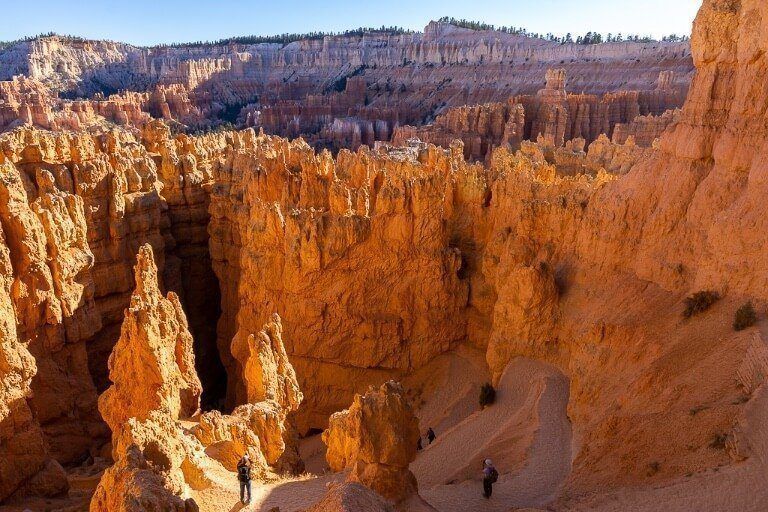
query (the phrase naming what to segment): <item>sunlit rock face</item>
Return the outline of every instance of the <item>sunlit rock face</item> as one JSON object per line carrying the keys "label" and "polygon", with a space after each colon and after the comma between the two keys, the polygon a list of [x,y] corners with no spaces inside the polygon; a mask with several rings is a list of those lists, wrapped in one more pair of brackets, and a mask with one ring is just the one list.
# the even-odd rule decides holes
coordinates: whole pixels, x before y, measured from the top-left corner
{"label": "sunlit rock face", "polygon": [[199,409],[202,388],[194,367],[194,355],[192,351],[192,338],[189,332],[186,317],[176,295],[172,293],[163,298],[158,286],[158,274],[151,246],[146,244],[140,248],[135,269],[136,283],[121,331],[121,335],[109,359],[110,380],[114,383],[99,398],[100,413],[114,433],[131,417],[143,422],[152,411],[159,411],[174,419],[189,417]]}
{"label": "sunlit rock face", "polygon": [[[187,321],[177,296],[171,291],[164,298],[159,289],[158,273],[151,246],[147,244],[140,248],[134,272],[136,284],[118,340],[109,361],[111,386],[99,397],[99,410],[112,431],[112,456],[115,462],[102,477],[91,504],[90,511],[176,510],[189,512],[198,509],[191,492],[207,489],[212,485],[210,474],[221,467],[234,472],[238,461],[246,452],[253,458],[253,478],[263,478],[274,469],[287,470],[298,461],[293,446],[286,446],[285,438],[290,438],[285,416],[297,407],[302,397],[279,337],[279,316],[265,327],[276,339],[245,360],[253,382],[257,376],[267,389],[260,398],[236,408],[232,415],[223,415],[217,411],[199,414],[202,387],[195,371],[195,359]],[[287,383],[291,395],[275,395],[274,385]],[[192,421],[197,416],[197,424],[188,429],[180,420]],[[255,371],[259,362],[261,371]]]}
{"label": "sunlit rock face", "polygon": [[377,389],[371,387],[365,395],[356,395],[350,407],[331,416],[328,429],[323,433],[323,440],[328,448],[326,457],[332,470],[339,471],[350,468],[349,481],[362,483],[391,501],[400,502],[417,493],[417,482],[407,466],[416,458],[416,445],[420,435],[418,421],[404,395],[403,388],[392,380]]}
{"label": "sunlit rock face", "polygon": [[549,146],[561,147],[571,140],[582,139],[589,145],[605,134],[616,143],[623,144],[630,138],[643,147],[649,147],[675,119],[674,109],[683,105],[686,90],[673,86],[674,71],[661,72],[654,90],[622,90],[601,95],[568,93],[566,69],[549,69],[545,76],[545,87],[533,95],[521,95],[510,97],[504,102],[448,108],[443,110],[432,123],[419,126],[400,126],[393,131],[392,143],[402,145],[414,138],[448,148],[454,139],[463,141],[465,158],[490,164],[494,148],[508,146],[514,150],[520,149],[522,141],[540,141]]}
{"label": "sunlit rock face", "polygon": [[[221,347],[258,332],[275,311],[280,312],[284,342],[305,397],[297,418],[299,429],[324,428],[329,414],[346,406],[360,387],[417,368],[461,341],[466,331],[460,313],[467,300],[468,284],[458,276],[462,263],[459,249],[451,246],[451,234],[445,221],[453,214],[452,179],[472,168],[457,154],[425,146],[421,149],[341,152],[336,160],[328,153],[315,154],[305,143],[263,136],[251,141],[251,147],[231,151],[218,170],[211,200],[211,250],[213,265],[222,285],[223,316],[218,328]],[[240,384],[236,378],[229,386],[231,402],[236,403]]]}
{"label": "sunlit rock face", "polygon": [[[95,510],[135,510],[129,506],[193,511],[192,492],[213,485],[209,474],[229,469],[243,453],[251,453],[259,476],[296,462],[292,434],[329,427],[329,455],[336,469],[348,466],[358,480],[385,493],[416,488],[406,468],[415,448],[413,413],[390,386],[353,398],[394,378],[404,381],[446,354],[468,346],[484,355],[488,379],[496,384],[519,357],[548,365],[568,384],[566,419],[576,441],[547,506],[566,509],[680,509],[679,500],[703,500],[702,510],[751,510],[764,501],[767,354],[762,332],[768,276],[764,123],[768,7],[756,0],[706,0],[697,19],[692,46],[697,69],[687,100],[678,113],[620,122],[613,132],[570,139],[561,114],[573,111],[561,72],[551,72],[546,87],[495,96],[478,81],[477,97],[503,106],[465,108],[443,118],[447,132],[460,131],[468,140],[441,147],[416,141],[331,152],[315,152],[308,143],[246,130],[198,135],[177,134],[159,120],[86,131],[52,132],[21,126],[0,137],[0,495],[59,493],[66,489],[60,467],[102,452],[111,435],[115,465],[105,473],[92,505]],[[422,47],[437,77],[466,62],[505,66],[503,44],[465,51],[444,42],[452,37],[469,40],[478,35],[432,25],[425,35],[392,38]],[[521,92],[534,96],[544,108],[536,140],[517,140],[519,108],[504,102]],[[258,49],[294,62],[304,50],[330,70],[334,40]],[[340,420],[369,409],[387,421],[357,422],[371,432],[399,432],[402,441],[359,446],[366,436]],[[684,298],[709,289],[723,298],[700,315],[683,319]],[[207,71],[194,63],[179,64],[161,72],[199,87]],[[758,325],[734,331],[735,310],[750,300],[758,313]],[[121,56],[125,46],[104,44],[106,68],[140,65]],[[672,76],[655,69],[644,90],[667,89],[685,70]],[[336,133],[371,134],[366,124],[328,120]],[[588,49],[610,59],[630,50],[652,57],[633,44]],[[45,60],[17,65],[47,87]],[[473,164],[464,157],[476,134],[493,137],[500,147],[469,149]],[[620,66],[604,72],[605,82],[639,82]],[[61,81],[87,85],[74,61]],[[37,85],[19,80],[5,95],[35,92]],[[566,88],[579,92],[581,78],[566,67]],[[251,72],[251,60],[227,61],[234,73]],[[542,45],[533,52],[559,57],[570,49]],[[594,85],[587,93],[639,99]],[[353,494],[349,486],[328,494],[331,501]],[[213,395],[201,416],[187,417],[206,401],[206,392]],[[552,64],[533,66],[538,82]],[[360,80],[348,84],[349,94],[360,95]],[[410,64],[387,71],[407,75]],[[575,119],[592,119],[577,107]],[[46,116],[27,108],[32,120]],[[37,56],[46,49],[27,43]]]}

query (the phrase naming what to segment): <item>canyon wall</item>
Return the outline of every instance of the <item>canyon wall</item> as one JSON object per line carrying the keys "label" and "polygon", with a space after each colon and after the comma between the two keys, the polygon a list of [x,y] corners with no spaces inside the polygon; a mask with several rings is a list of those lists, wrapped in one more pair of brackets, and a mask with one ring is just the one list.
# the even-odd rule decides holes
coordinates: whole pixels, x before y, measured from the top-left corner
{"label": "canyon wall", "polygon": [[534,95],[521,95],[508,98],[506,102],[449,108],[438,115],[433,123],[417,126],[401,126],[395,128],[391,142],[399,145],[413,138],[446,147],[456,138],[464,142],[465,158],[490,164],[493,148],[508,144],[513,150],[519,149],[521,140],[541,140],[546,144],[561,147],[569,140],[582,139],[589,145],[604,133],[615,142],[623,145],[631,134],[637,144],[647,147],[673,122],[673,113],[669,110],[682,106],[685,99],[685,89],[672,86],[674,72],[661,72],[655,90],[649,91],[619,91],[602,95],[570,94],[566,92],[567,76],[565,69],[549,69],[546,74],[546,86]]}
{"label": "canyon wall", "polygon": [[[694,46],[699,70],[685,107],[654,149],[627,144],[618,149],[604,136],[592,156],[594,162],[627,159],[615,174],[600,166],[588,173],[566,172],[563,153],[494,151],[488,170],[464,164],[459,144],[450,151],[417,145],[338,154],[338,159],[313,154],[311,164],[297,162],[290,176],[291,161],[304,162],[293,146],[278,165],[232,161],[232,169],[254,167],[251,189],[233,192],[246,208],[232,208],[232,184],[225,210],[256,211],[250,234],[228,235],[227,242],[266,232],[282,248],[251,256],[259,262],[258,283],[239,286],[250,316],[263,316],[258,304],[278,304],[277,310],[296,308],[295,289],[303,291],[298,324],[286,327],[302,345],[293,346],[300,380],[308,378],[308,408],[326,412],[342,392],[342,382],[378,379],[413,370],[428,360],[437,340],[419,336],[419,357],[408,356],[408,365],[396,362],[409,343],[368,345],[370,327],[343,343],[339,333],[354,332],[353,323],[383,318],[394,297],[408,307],[397,306],[403,341],[418,339],[407,318],[434,315],[397,288],[400,282],[411,280],[410,259],[414,249],[404,249],[391,227],[377,234],[376,225],[387,226],[389,217],[378,219],[383,197],[403,197],[408,220],[406,233],[428,233],[422,214],[435,207],[445,221],[436,249],[455,249],[460,265],[447,265],[440,279],[425,279],[435,259],[423,253],[419,280],[410,286],[430,299],[451,290],[440,302],[440,311],[452,311],[458,301],[460,321],[454,316],[429,320],[433,330],[449,326],[449,346],[469,342],[486,350],[488,363],[496,378],[516,356],[543,360],[560,369],[571,380],[569,412],[579,447],[561,500],[579,504],[595,491],[669,480],[750,458],[754,477],[760,474],[760,431],[746,431],[746,418],[762,388],[753,382],[766,346],[758,330],[735,332],[731,325],[736,308],[747,301],[765,304],[764,237],[758,197],[762,194],[760,107],[767,97],[759,88],[764,71],[759,4],[708,1],[698,17]],[[682,321],[683,299],[695,291],[713,289],[727,297],[705,316]],[[388,190],[405,169],[426,166],[437,195],[425,194],[418,172],[401,186]],[[397,283],[381,270],[371,276],[367,273],[394,252],[400,257]],[[372,171],[384,154],[389,162],[379,186]],[[294,195],[287,203],[268,189],[275,174],[290,177],[277,180],[283,198]],[[364,225],[352,233],[336,224],[360,218]],[[308,342],[323,361],[310,360],[300,352]],[[419,252],[432,249],[434,235],[419,239]],[[387,240],[386,248],[366,249],[370,238]],[[384,345],[394,358],[372,363]],[[274,244],[260,239],[251,245],[256,251]],[[356,348],[365,346],[372,359],[360,358]],[[331,278],[326,282],[312,272],[319,267]],[[341,181],[340,199],[327,191]],[[372,283],[385,284],[387,295],[379,295]],[[304,417],[310,427],[324,416]],[[334,356],[335,347],[344,347],[344,358]],[[713,439],[735,440],[720,448]],[[319,186],[312,175],[328,176]],[[356,262],[365,247],[365,265]],[[227,262],[243,257],[241,248]],[[355,295],[367,283],[366,295]]]}
{"label": "canyon wall", "polygon": [[[466,162],[460,141],[444,148],[422,143],[317,153],[305,142],[248,131],[175,136],[163,122],[148,122],[139,136],[122,128],[95,135],[18,129],[0,136],[0,216],[2,228],[0,319],[2,369],[0,418],[1,500],[18,491],[53,459],[69,464],[100,448],[109,435],[96,410],[96,390],[106,388],[106,363],[134,288],[132,266],[140,245],[150,243],[158,261],[158,288],[176,291],[188,318],[204,394],[212,393],[210,404],[235,408],[234,421],[211,412],[200,423],[198,441],[231,443],[242,452],[242,440],[209,435],[215,424],[289,418],[288,414],[241,401],[282,396],[301,432],[325,427],[330,414],[347,406],[356,392],[428,366],[436,357],[466,344],[483,351],[495,383],[510,363],[520,357],[549,363],[568,381],[568,414],[574,437],[571,471],[552,505],[564,509],[607,509],[617,503],[630,510],[701,496],[717,510],[757,510],[747,500],[763,500],[767,440],[763,427],[768,351],[762,330],[768,295],[765,140],[768,7],[758,0],[705,0],[696,22],[692,47],[697,70],[686,103],[651,148],[599,135],[585,153],[586,139],[559,145],[561,115],[568,102],[560,72],[550,74],[550,88],[539,99],[555,122],[540,143],[521,141],[519,152],[503,146],[491,151],[488,166]],[[420,42],[427,58],[477,62],[475,54],[429,38],[470,37],[463,30],[447,34],[432,26]],[[299,386],[259,386],[259,371],[283,365],[282,349],[262,361],[255,346],[284,346]],[[685,298],[699,291],[716,291],[722,298],[707,311],[685,318]],[[733,327],[735,309],[749,301],[757,307],[760,324],[737,332]],[[200,82],[207,70],[182,63],[150,72]],[[334,63],[323,41],[289,45],[291,51],[303,46]],[[493,46],[478,53],[493,62],[507,51]],[[655,493],[651,500],[621,494],[640,487]],[[119,462],[141,465],[141,458],[123,449]],[[28,439],[31,448],[23,455],[14,452],[17,439]],[[568,48],[541,48],[530,55],[558,55]],[[116,54],[104,69],[127,66]],[[220,66],[241,66],[223,58]],[[580,51],[608,52],[598,46]]]}
{"label": "canyon wall", "polygon": [[360,145],[389,140],[398,125],[420,125],[447,108],[504,101],[511,96],[536,93],[547,68],[565,68],[569,74],[572,90],[599,95],[620,91],[652,91],[659,72],[667,75],[666,87],[685,92],[692,74],[689,43],[652,42],[648,43],[626,42],[595,45],[564,44],[496,31],[475,31],[433,21],[420,33],[397,35],[373,31],[360,36],[331,36],[282,44],[187,45],[145,48],[104,41],[86,41],[64,37],[42,37],[0,49],[0,131],[25,123],[51,129],[76,129],[113,125],[142,127],[152,118],[164,118],[180,131],[206,130],[229,122],[242,127],[264,128],[268,133],[289,137],[302,136],[316,148],[355,149]]}
{"label": "canyon wall", "polygon": [[[195,315],[190,323],[197,348],[207,360],[202,373],[204,383],[218,382],[224,370],[217,358],[215,326],[218,316],[218,287],[208,256],[206,173],[210,176],[208,154],[226,145],[226,137],[213,135],[193,140],[185,137],[171,140],[167,128],[160,129],[161,144],[156,127],[147,129],[144,142],[124,130],[97,135],[19,130],[6,134],[0,142],[3,177],[0,198],[5,245],[10,264],[8,304],[12,305],[17,345],[10,360],[19,360],[28,350],[35,360],[15,386],[31,387],[28,403],[36,423],[41,426],[46,442],[44,451],[63,463],[77,463],[96,451],[109,435],[95,407],[97,391],[107,388],[107,357],[118,338],[123,315],[133,289],[132,266],[139,246],[149,242],[155,249],[165,286],[178,292],[183,304]],[[207,386],[212,402],[224,394],[224,386]]]}
{"label": "canyon wall", "polygon": [[[479,67],[497,74],[509,63],[522,65],[522,74],[511,77],[506,87],[516,88],[518,93],[533,93],[544,63],[564,61],[564,67],[584,68],[575,84],[577,90],[592,93],[602,93],[622,85],[636,89],[647,88],[662,68],[690,72],[690,48],[688,43],[626,42],[591,45],[565,44],[495,31],[477,31],[458,27],[445,23],[431,22],[422,33],[395,35],[374,31],[360,36],[328,36],[322,39],[299,40],[285,45],[275,43],[214,45],[144,48],[106,41],[82,41],[53,36],[20,43],[0,51],[0,80],[9,80],[17,74],[46,82],[58,90],[71,90],[85,96],[103,90],[135,89],[157,83],[178,83],[193,89],[211,85],[217,80],[233,83],[228,92],[234,100],[254,86],[256,93],[297,98],[309,92],[316,92],[359,66],[367,67],[363,75],[377,82],[379,77],[390,75],[393,68],[403,68],[404,73],[417,70],[416,80],[437,82],[456,71],[444,68],[459,67],[473,71],[472,76],[455,80],[479,80]],[[492,82],[497,76],[486,76],[472,94],[485,94],[500,87]],[[608,69],[587,63],[610,62],[615,65]],[[285,83],[276,90],[267,92],[267,84]],[[310,72],[298,76],[297,69],[303,67]],[[430,74],[443,74],[437,81]]]}
{"label": "canyon wall", "polygon": [[[459,251],[451,245],[445,219],[452,213],[444,195],[451,186],[447,178],[459,166],[467,168],[461,156],[424,146],[417,150],[341,152],[336,160],[327,152],[317,154],[304,142],[259,136],[250,151],[231,150],[217,173],[211,201],[211,251],[214,268],[222,285],[223,309],[219,340],[222,350],[232,338],[252,332],[274,312],[280,312],[287,341],[287,348],[306,396],[302,428],[323,428],[330,413],[343,407],[365,382],[417,368],[462,340],[465,332],[459,314],[467,299],[467,285],[460,277],[463,263]],[[394,159],[397,151],[404,155],[400,162]],[[229,391],[235,392],[236,383],[230,381]]]}

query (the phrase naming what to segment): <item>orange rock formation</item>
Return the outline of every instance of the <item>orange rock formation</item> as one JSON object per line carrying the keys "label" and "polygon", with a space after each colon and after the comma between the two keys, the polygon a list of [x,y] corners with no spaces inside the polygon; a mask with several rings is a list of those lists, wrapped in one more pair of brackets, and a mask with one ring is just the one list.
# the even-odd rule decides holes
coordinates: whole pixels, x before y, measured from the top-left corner
{"label": "orange rock formation", "polygon": [[125,315],[120,337],[115,346],[109,360],[110,380],[114,383],[99,397],[99,411],[113,432],[119,431],[129,418],[145,421],[151,412],[158,411],[174,419],[189,417],[199,409],[202,388],[194,368],[194,355],[192,351],[192,338],[189,332],[186,318],[177,296],[171,292],[166,298],[162,297],[158,285],[158,275],[151,246],[146,244],[140,248],[135,269],[136,287]]}
{"label": "orange rock formation", "polygon": [[191,469],[195,464],[192,448],[185,440],[176,421],[194,414],[199,408],[201,387],[195,371],[191,336],[188,331],[186,319],[176,296],[171,293],[164,299],[158,285],[158,274],[151,246],[145,244],[139,251],[135,269],[136,287],[127,310],[120,337],[109,360],[110,378],[113,384],[99,399],[99,410],[112,431],[112,453],[115,464],[104,473],[91,505],[91,511],[136,511],[150,508],[185,511],[196,510],[193,502],[188,503],[177,496],[185,493],[185,485],[193,480],[188,475],[201,472],[200,468]]}
{"label": "orange rock formation", "polygon": [[323,441],[328,448],[326,457],[332,470],[338,471],[351,467],[350,481],[359,482],[372,489],[384,497],[397,503],[417,493],[417,481],[408,468],[416,455],[416,446],[419,435],[418,421],[406,399],[401,385],[390,380],[378,389],[370,388],[365,395],[356,395],[349,409],[333,414],[329,420],[329,427],[323,434]]}
{"label": "orange rock formation", "polygon": [[622,144],[632,135],[638,144],[648,147],[673,121],[674,114],[665,110],[681,106],[685,98],[681,88],[671,86],[674,72],[662,72],[653,91],[621,91],[608,93],[602,96],[583,94],[570,94],[566,92],[567,75],[564,69],[549,69],[546,75],[546,86],[534,96],[527,95],[511,97],[504,103],[492,103],[467,107],[451,107],[436,117],[434,123],[421,126],[403,126],[395,129],[391,142],[402,146],[407,140],[415,138],[447,148],[454,139],[463,140],[465,158],[490,163],[493,149],[506,144],[517,150],[522,140],[542,140],[548,145],[560,147],[570,140],[580,138],[591,144],[603,134]]}
{"label": "orange rock formation", "polygon": [[[267,386],[265,401],[254,401],[236,409],[231,416],[224,416],[216,411],[204,414],[188,434],[178,420],[189,418],[199,410],[201,386],[195,372],[191,337],[178,298],[171,291],[165,299],[159,291],[157,270],[150,245],[143,245],[139,252],[135,269],[136,287],[127,310],[120,337],[110,358],[110,378],[114,383],[99,399],[100,412],[112,431],[113,457],[116,464],[104,473],[91,505],[91,511],[126,511],[154,509],[186,511],[197,510],[194,500],[189,498],[190,491],[204,489],[212,485],[205,471],[219,463],[232,472],[243,453],[251,454],[254,466],[253,477],[264,477],[271,466],[275,466],[285,452],[286,414],[298,404],[301,394],[279,338],[279,317],[268,327],[278,337],[274,344],[258,347],[262,362],[280,361],[280,365],[264,366],[257,374],[252,362],[244,367]],[[275,396],[275,383],[290,387],[291,396]],[[282,404],[278,399],[289,399],[295,401]]]}
{"label": "orange rock formation", "polygon": [[[482,352],[490,377],[499,387],[499,408],[473,413],[470,407],[455,407],[438,444],[475,439],[478,421],[504,411],[481,449],[491,451],[501,473],[498,489],[505,506],[583,510],[761,511],[768,499],[765,483],[768,353],[763,333],[768,284],[765,117],[768,34],[768,6],[757,0],[705,0],[696,21],[692,46],[697,71],[686,103],[655,143],[645,146],[658,121],[637,120],[626,136],[569,139],[558,120],[567,103],[558,73],[550,77],[548,120],[539,131],[554,137],[493,150],[488,165],[467,163],[461,143],[442,148],[420,143],[317,153],[306,143],[248,131],[175,136],[163,122],[147,122],[139,135],[127,129],[55,133],[20,127],[0,136],[0,499],[65,489],[57,464],[72,464],[101,452],[111,425],[115,465],[105,473],[92,505],[94,510],[193,509],[192,500],[216,484],[211,478],[248,450],[266,474],[293,457],[292,421],[302,433],[327,426],[328,418],[370,385],[429,375],[435,362],[466,349]],[[397,421],[359,422],[367,432],[401,432],[397,441],[382,435],[362,447],[363,434],[341,436],[331,420],[329,457],[339,469],[356,452],[353,474],[365,483],[380,479],[383,493],[398,498],[386,482],[414,483],[407,467],[415,447],[414,424],[400,393],[384,391],[359,399],[345,418],[393,407]],[[421,483],[421,494],[450,510],[471,509],[472,467],[457,473],[435,465],[433,477]],[[463,54],[446,39],[471,37],[433,26],[413,48],[442,75],[441,59],[460,64]],[[251,65],[227,54],[210,69],[189,59],[164,67],[164,75],[199,85],[215,70],[241,77]],[[500,71],[517,52],[500,43],[467,54],[469,62],[491,59]],[[723,298],[699,315],[683,318],[684,298],[706,289]],[[338,69],[338,46],[306,43],[326,69]],[[748,301],[757,309],[757,325],[734,331],[734,313]],[[189,423],[178,419],[196,409],[202,386],[203,402],[235,410],[231,416],[210,411]],[[158,370],[139,373],[158,388],[136,400],[130,368]],[[140,247],[149,242],[157,259],[157,278],[143,248],[136,292],[130,271]],[[106,359],[118,343],[112,364],[117,381],[97,410],[97,390],[106,389]],[[452,407],[451,396],[425,394],[415,413],[437,416],[435,395]],[[77,71],[89,48],[56,47]],[[57,68],[35,58],[29,64],[31,80]],[[559,57],[573,49],[545,46],[521,51]],[[58,42],[45,40],[28,46],[46,56]],[[103,59],[114,59],[124,47],[104,44]],[[507,98],[495,98],[478,84],[478,103]],[[159,297],[161,284],[178,295],[178,301]],[[311,91],[310,84],[297,83],[280,90]],[[191,367],[190,334],[201,383]],[[551,465],[523,459],[543,453]],[[520,369],[529,368],[536,379],[520,379]],[[133,349],[152,342],[153,351]]]}
{"label": "orange rock formation", "polygon": [[361,34],[295,41],[284,46],[264,44],[206,44],[143,48],[107,41],[87,41],[61,36],[40,37],[0,49],[0,131],[25,124],[51,129],[90,129],[114,125],[143,128],[152,118],[161,118],[184,130],[206,129],[230,122],[288,137],[302,136],[316,147],[356,149],[360,145],[389,140],[397,125],[417,125],[434,116],[441,108],[503,101],[514,95],[536,93],[543,72],[556,65],[570,69],[576,90],[596,94],[626,90],[651,91],[655,74],[666,73],[664,84],[670,89],[686,89],[693,74],[689,42],[626,42],[597,45],[566,44],[492,30],[476,31],[432,21],[422,33],[407,34],[373,31]]}
{"label": "orange rock formation", "polygon": [[410,126],[403,126],[396,129],[392,139],[393,144],[403,145],[409,140],[414,138],[447,148],[456,139],[460,139],[464,145],[464,156],[468,159],[489,161],[493,148],[506,144],[517,150],[524,136],[525,112],[523,106],[511,99],[504,103],[495,103],[484,105],[457,107],[448,110],[436,118],[433,124],[418,127]]}

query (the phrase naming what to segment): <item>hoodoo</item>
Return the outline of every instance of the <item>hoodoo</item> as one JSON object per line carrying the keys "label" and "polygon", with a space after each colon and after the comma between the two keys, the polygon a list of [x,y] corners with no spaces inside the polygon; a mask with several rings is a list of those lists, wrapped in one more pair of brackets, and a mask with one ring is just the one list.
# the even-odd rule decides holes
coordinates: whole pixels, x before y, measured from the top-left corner
{"label": "hoodoo", "polygon": [[406,400],[401,386],[390,380],[378,389],[371,389],[364,395],[356,395],[350,408],[332,415],[329,421],[329,428],[323,433],[323,442],[329,447],[326,456],[331,469],[338,472],[351,467],[349,479],[372,488],[384,497],[395,502],[401,502],[418,491],[416,480],[408,467],[415,457],[419,430],[418,421]]}

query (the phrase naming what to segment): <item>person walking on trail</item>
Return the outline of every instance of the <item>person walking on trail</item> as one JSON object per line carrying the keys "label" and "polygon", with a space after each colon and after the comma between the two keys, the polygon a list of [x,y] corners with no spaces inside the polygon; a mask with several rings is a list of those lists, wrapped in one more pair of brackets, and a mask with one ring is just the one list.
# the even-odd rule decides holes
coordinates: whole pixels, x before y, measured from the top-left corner
{"label": "person walking on trail", "polygon": [[432,428],[430,426],[427,431],[427,437],[429,444],[432,444],[435,439],[436,439],[436,435]]}
{"label": "person walking on trail", "polygon": [[483,494],[486,499],[490,499],[492,492],[492,488],[493,484],[498,480],[499,475],[491,460],[492,459],[485,459],[483,466]]}
{"label": "person walking on trail", "polygon": [[[237,472],[240,485],[240,500],[242,504],[247,504],[251,499],[251,462],[247,453],[246,452],[237,464]],[[247,499],[245,499],[245,492],[247,489]]]}

